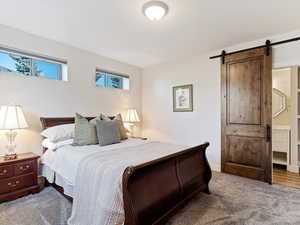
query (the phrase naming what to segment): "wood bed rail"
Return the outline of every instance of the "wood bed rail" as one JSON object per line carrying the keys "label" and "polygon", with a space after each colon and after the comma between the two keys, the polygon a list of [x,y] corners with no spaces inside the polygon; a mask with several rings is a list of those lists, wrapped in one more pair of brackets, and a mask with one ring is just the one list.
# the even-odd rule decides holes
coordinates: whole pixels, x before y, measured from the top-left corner
{"label": "wood bed rail", "polygon": [[190,199],[200,192],[204,192],[209,193],[209,189],[208,184],[212,176],[210,167],[206,157],[206,150],[210,143],[206,143],[180,152],[133,167],[129,167],[124,171],[123,178],[123,195],[125,215],[125,225],[152,225],[165,224],[170,217]]}
{"label": "wood bed rail", "polygon": [[[41,117],[40,120],[42,125],[42,129],[44,130],[50,127],[56,126],[59,125],[70,124],[75,123],[75,118],[73,117]],[[85,117],[86,119],[91,120],[95,118],[96,117]]]}

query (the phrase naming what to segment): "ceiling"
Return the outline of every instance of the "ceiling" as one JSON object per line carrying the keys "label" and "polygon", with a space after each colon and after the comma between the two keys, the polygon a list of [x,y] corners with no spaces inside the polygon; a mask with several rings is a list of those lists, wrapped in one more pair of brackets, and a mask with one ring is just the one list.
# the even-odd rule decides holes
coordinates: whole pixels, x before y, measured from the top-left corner
{"label": "ceiling", "polygon": [[163,0],[169,7],[169,14],[159,22],[152,22],[143,15],[141,10],[142,6],[147,0],[28,0],[24,1],[16,0],[2,1],[2,9],[0,15],[0,24],[17,28],[34,34],[61,42],[143,68],[152,65],[224,47],[273,35],[292,31],[300,28],[299,14],[300,10],[300,0],[295,0],[248,0]]}

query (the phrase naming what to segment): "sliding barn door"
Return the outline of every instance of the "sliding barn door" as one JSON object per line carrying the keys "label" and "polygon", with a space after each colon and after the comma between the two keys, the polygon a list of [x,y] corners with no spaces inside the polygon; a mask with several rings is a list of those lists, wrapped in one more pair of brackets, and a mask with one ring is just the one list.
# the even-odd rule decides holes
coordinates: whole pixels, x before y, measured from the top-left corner
{"label": "sliding barn door", "polygon": [[272,164],[271,133],[272,114],[271,110],[272,98],[272,59],[271,52],[267,55],[264,47],[263,48],[226,56],[221,66],[222,86],[222,162],[221,168],[223,172],[272,183]]}

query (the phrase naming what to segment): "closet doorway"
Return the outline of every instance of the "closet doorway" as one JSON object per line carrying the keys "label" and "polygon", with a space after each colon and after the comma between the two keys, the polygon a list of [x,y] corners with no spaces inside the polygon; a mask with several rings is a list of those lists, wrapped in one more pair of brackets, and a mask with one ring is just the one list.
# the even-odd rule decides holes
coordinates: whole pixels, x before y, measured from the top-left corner
{"label": "closet doorway", "polygon": [[296,65],[292,67],[289,67],[273,69],[272,74],[272,152],[273,158],[272,162],[273,166],[273,183],[291,187],[300,188],[299,160],[300,138],[300,78],[299,69]]}

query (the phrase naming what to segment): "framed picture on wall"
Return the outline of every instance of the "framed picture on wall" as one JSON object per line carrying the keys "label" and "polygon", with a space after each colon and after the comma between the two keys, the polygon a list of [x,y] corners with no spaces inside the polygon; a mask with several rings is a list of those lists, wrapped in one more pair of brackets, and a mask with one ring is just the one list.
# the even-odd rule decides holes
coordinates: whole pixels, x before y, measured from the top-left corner
{"label": "framed picture on wall", "polygon": [[186,85],[178,86],[173,87],[173,112],[192,112],[193,110],[193,86],[191,83],[190,85]]}

